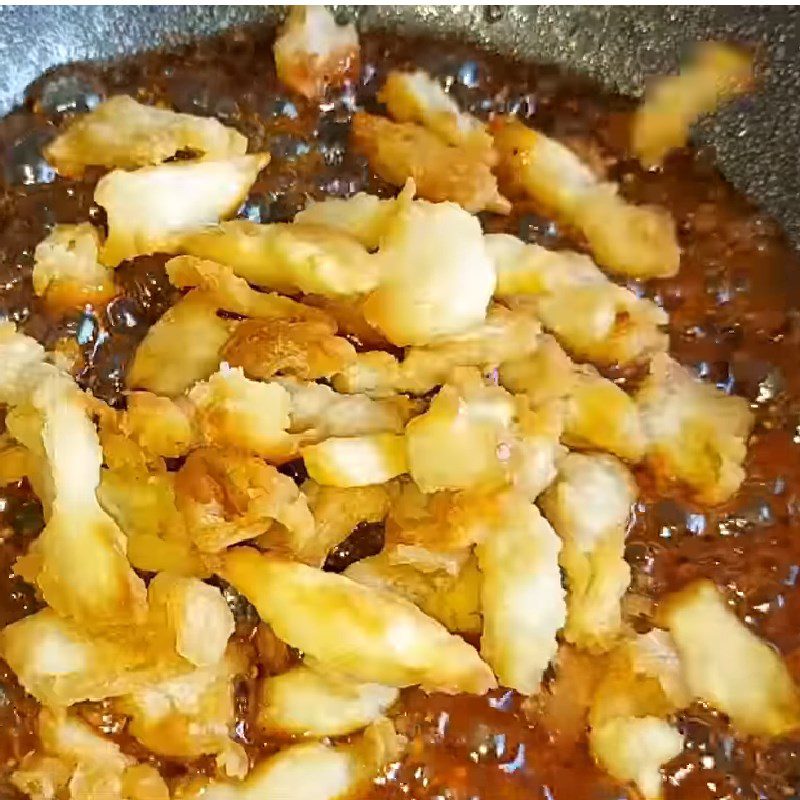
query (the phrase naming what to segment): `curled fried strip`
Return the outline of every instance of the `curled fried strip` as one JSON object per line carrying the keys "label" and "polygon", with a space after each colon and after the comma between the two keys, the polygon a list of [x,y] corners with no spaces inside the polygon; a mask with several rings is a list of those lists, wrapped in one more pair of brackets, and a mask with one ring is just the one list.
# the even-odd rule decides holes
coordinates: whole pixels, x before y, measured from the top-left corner
{"label": "curled fried strip", "polygon": [[613,382],[603,377],[590,365],[579,365],[572,362],[553,337],[545,335],[540,338],[538,347],[531,355],[502,364],[499,371],[500,383],[511,392],[525,394],[534,409],[552,401],[560,401],[563,412],[563,440],[572,447],[605,450],[634,463],[644,457],[645,439],[638,408],[632,398]]}
{"label": "curled fried strip", "polygon": [[557,652],[556,634],[564,625],[566,614],[563,590],[561,586],[558,558],[561,545],[557,535],[532,503],[514,494],[507,494],[501,501],[501,509],[495,529],[475,548],[482,577],[481,600],[484,622],[481,644],[481,654],[492,667],[501,684],[515,689],[525,695],[538,693],[544,671]]}
{"label": "curled fried strip", "polygon": [[219,365],[222,348],[229,337],[231,323],[220,318],[217,314],[217,303],[201,292],[193,291],[181,299],[152,326],[137,349],[133,361],[126,375],[127,387],[146,389],[154,393],[173,397],[181,394],[196,382],[207,378]]}
{"label": "curled fried strip", "polygon": [[293,6],[278,35],[273,48],[278,77],[285,85],[309,98],[322,96],[328,88],[338,87],[358,77],[360,45],[354,24],[338,25],[330,12],[324,6]]}
{"label": "curled fried strip", "polygon": [[263,380],[276,375],[288,375],[304,380],[314,380],[328,377],[345,369],[356,357],[356,351],[349,341],[332,333],[328,321],[293,321],[279,318],[247,320],[238,325],[223,349],[223,358],[233,367],[242,367],[249,377]]}
{"label": "curled fried strip", "polygon": [[278,545],[288,546],[291,552],[301,552],[314,537],[314,522],[305,498],[292,479],[278,472],[275,468],[261,460],[232,450],[204,447],[193,451],[180,469],[175,482],[176,504],[183,515],[190,538],[202,552],[217,553],[234,544],[268,533],[268,538]]}
{"label": "curled fried strip", "polygon": [[335,332],[335,325],[325,313],[276,293],[265,293],[254,290],[243,278],[238,277],[230,266],[192,256],[178,256],[166,263],[166,270],[171,283],[178,288],[199,287],[205,295],[214,300],[220,310],[248,317],[269,319],[276,318],[292,321],[304,321],[325,322],[331,327],[331,332]]}
{"label": "curled fried strip", "polygon": [[700,581],[669,597],[660,612],[662,620],[672,635],[690,695],[706,702],[728,715],[742,732],[755,735],[781,736],[800,727],[800,689],[794,681],[783,659],[768,643],[761,640],[738,619],[717,588],[710,581]]}
{"label": "curled fried strip", "polygon": [[624,558],[625,540],[630,510],[636,495],[636,488],[632,477],[621,463],[611,456],[570,453],[561,462],[557,479],[542,495],[539,505],[563,541],[560,562],[566,573],[568,618],[565,633],[566,640],[580,647],[596,651],[607,649],[621,633],[622,623],[620,601],[630,582],[630,569]]}
{"label": "curled fried strip", "polygon": [[110,98],[87,114],[78,118],[45,149],[45,155],[61,174],[69,177],[80,178],[87,166],[129,169],[161,163],[181,151],[191,151],[212,159],[243,155],[247,148],[247,139],[232,128],[226,127],[214,118],[195,116],[141,104],[125,94]]}
{"label": "curled fried strip", "polygon": [[400,187],[413,178],[420,196],[434,202],[453,201],[472,213],[490,211],[501,214],[508,214],[511,207],[509,201],[498,191],[497,181],[486,161],[486,152],[449,145],[436,134],[414,123],[400,123],[363,112],[357,112],[353,117],[351,134],[355,149],[366,156],[373,170],[387,182]]}
{"label": "curled fried strip", "polygon": [[497,171],[502,184],[513,190],[530,196],[546,210],[580,229],[586,237],[598,262],[606,269],[616,274],[642,278],[672,276],[679,270],[680,252],[676,237],[674,220],[666,211],[657,207],[632,205],[619,195],[617,184],[601,183],[591,170],[567,147],[511,117],[496,118],[490,126],[499,156]]}
{"label": "curled fried strip", "polygon": [[379,395],[400,392],[421,395],[448,381],[457,367],[474,366],[486,374],[508,359],[523,357],[537,348],[540,324],[534,316],[524,310],[512,311],[500,305],[491,305],[484,321],[466,331],[425,346],[407,348],[402,362],[398,362],[391,354],[382,352],[362,352],[338,375],[334,377],[334,387],[340,391]]}
{"label": "curled fried strip", "polygon": [[188,234],[181,239],[181,249],[191,255],[229,265],[236,274],[254,285],[284,292],[301,292],[336,296],[362,293],[372,290],[378,283],[378,264],[362,244],[347,234],[321,225],[280,223],[262,225],[242,220],[235,220]]}
{"label": "curled fried strip", "polygon": [[701,116],[714,111],[717,107],[750,90],[753,85],[753,57],[739,49],[723,43],[707,42],[698,45],[690,63],[682,68],[679,75],[657,79],[647,92],[644,101],[634,114],[631,136],[633,150],[645,167],[658,166],[671,149],[685,145],[688,139],[690,126]]}
{"label": "curled fried strip", "polygon": [[469,113],[461,111],[454,99],[443,89],[439,83],[422,70],[411,72],[391,71],[378,95],[378,99],[385,104],[390,115],[399,122],[419,123],[451,145],[460,146],[482,155],[483,159],[491,165],[496,159],[492,146],[492,139],[485,124]]}
{"label": "curled fried strip", "polygon": [[649,375],[635,396],[641,413],[647,441],[646,461],[663,483],[677,481],[687,486],[698,500],[710,504],[724,502],[736,492],[744,477],[743,461],[746,455],[747,440],[753,423],[753,415],[745,399],[726,395],[714,386],[705,384],[664,353],[652,359]]}
{"label": "curled fried strip", "polygon": [[173,252],[179,236],[195,228],[216,222],[236,211],[261,169],[270,161],[267,153],[231,157],[224,160],[196,162],[175,162],[128,172],[117,170],[105,176],[97,183],[94,200],[106,210],[108,221],[108,237],[101,253],[102,262],[114,267],[124,259],[160,251]]}
{"label": "curled fried strip", "polygon": [[224,554],[222,561],[221,575],[249,598],[281,639],[300,649],[323,667],[360,681],[400,687],[419,683],[427,689],[449,692],[483,693],[495,685],[494,677],[473,648],[408,602],[393,595],[367,588],[341,575],[323,572],[302,564],[275,560],[246,548],[239,548]]}
{"label": "curled fried strip", "polygon": [[39,296],[44,296],[48,306],[55,309],[83,308],[85,304],[99,304],[109,299],[115,292],[112,270],[99,263],[98,256],[101,241],[99,232],[88,222],[74,225],[56,225],[46,238],[38,244],[34,252],[33,283],[34,292]]}
{"label": "curled fried strip", "polygon": [[398,697],[398,689],[371,683],[358,683],[336,676],[331,676],[303,664],[279,675],[265,678],[260,688],[257,724],[265,733],[272,734],[317,737],[346,735],[362,729],[379,719]]}

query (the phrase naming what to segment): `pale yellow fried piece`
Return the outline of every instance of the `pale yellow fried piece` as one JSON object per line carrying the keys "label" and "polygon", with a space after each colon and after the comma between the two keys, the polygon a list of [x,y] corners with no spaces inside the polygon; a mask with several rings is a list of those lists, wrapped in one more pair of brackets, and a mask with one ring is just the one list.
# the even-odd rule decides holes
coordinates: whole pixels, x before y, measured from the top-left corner
{"label": "pale yellow fried piece", "polygon": [[267,319],[277,318],[292,321],[312,321],[325,322],[330,326],[331,332],[335,332],[335,324],[328,315],[304,304],[275,293],[266,293],[255,290],[242,278],[236,275],[230,266],[193,256],[186,255],[173,258],[165,265],[171,283],[178,288],[200,287],[205,295],[213,299],[220,310],[248,317]]}
{"label": "pale yellow fried piece", "polygon": [[621,462],[609,455],[569,453],[560,464],[558,477],[539,499],[541,507],[563,542],[560,558],[567,580],[567,622],[564,634],[567,641],[582,648],[597,652],[609,649],[622,632],[621,599],[630,582],[630,569],[624,557],[625,540],[631,508],[636,496],[636,486],[633,478]]}
{"label": "pale yellow fried piece", "polygon": [[194,423],[199,437],[205,444],[242,449],[275,463],[282,463],[300,455],[298,438],[287,433],[290,423],[291,395],[279,384],[248,380],[241,368],[223,368],[205,381],[196,383],[187,396],[194,410]]}
{"label": "pale yellow fried piece", "polygon": [[360,47],[355,24],[338,25],[332,14],[323,6],[295,6],[290,9],[288,17],[279,31],[273,47],[276,69],[279,80],[290,88],[307,97],[312,98],[323,96],[328,88],[339,87],[358,78]]}
{"label": "pale yellow fried piece", "polygon": [[474,557],[468,557],[458,571],[454,573],[445,569],[422,569],[418,562],[408,563],[404,558],[403,546],[397,548],[388,548],[379,554],[356,562],[348,567],[343,574],[364,585],[393,592],[417,605],[422,611],[440,622],[451,632],[458,633],[480,634],[482,627],[480,596],[482,577]]}
{"label": "pale yellow fried piece", "polygon": [[699,581],[670,597],[660,610],[661,620],[672,635],[690,694],[726,714],[743,734],[768,736],[782,736],[800,727],[800,688],[793,680],[785,662],[770,644],[760,639],[738,619],[714,584],[708,581]]}
{"label": "pale yellow fried piece", "polygon": [[217,553],[232,545],[267,533],[276,543],[300,552],[314,537],[314,521],[304,496],[290,477],[281,474],[272,466],[258,458],[230,449],[203,447],[191,452],[176,476],[175,486],[177,507],[183,515],[189,536],[201,552]]}
{"label": "pale yellow fried piece", "polygon": [[205,379],[218,368],[222,349],[229,337],[231,323],[217,317],[217,304],[201,292],[190,292],[164,314],[149,330],[139,346],[126,376],[126,383],[129,388],[139,388],[172,397],[180,395],[197,381]]}
{"label": "pale yellow fried piece", "polygon": [[513,688],[523,694],[535,694],[539,691],[543,673],[558,651],[556,635],[565,623],[566,610],[558,563],[561,544],[556,534],[535,506],[526,499],[512,493],[501,499],[501,510],[496,527],[476,548],[479,568],[482,574],[481,603],[484,624],[481,640],[481,654],[492,667],[501,685]]}
{"label": "pale yellow fried piece", "polygon": [[98,254],[101,242],[100,232],[88,222],[72,225],[56,225],[46,238],[37,245],[34,254],[34,264],[32,278],[35,295],[44,296],[48,307],[57,310],[83,308],[85,304],[98,305],[109,299],[115,292],[113,270],[99,263]]}
{"label": "pale yellow fried piece", "polygon": [[[389,198],[383,199],[375,195],[361,192],[345,198],[330,197],[318,202],[310,201],[306,207],[295,215],[293,222],[297,224],[320,226],[331,228],[351,236],[369,250],[377,249],[391,220],[398,208],[398,198]],[[409,182],[406,189],[413,196],[415,189],[413,182]]]}
{"label": "pale yellow fried piece", "polygon": [[236,220],[189,233],[180,240],[181,250],[191,255],[229,265],[236,274],[256,286],[289,293],[298,291],[333,296],[364,293],[375,288],[379,280],[377,260],[356,239],[337,230],[320,225],[280,223],[262,225],[242,220]]}
{"label": "pale yellow fried piece", "polygon": [[406,423],[419,410],[419,403],[404,397],[393,397],[382,399],[374,399],[361,395],[340,395],[329,387],[322,384],[302,382],[291,379],[278,379],[280,383],[291,395],[290,432],[300,434],[304,442],[318,442],[330,437],[347,437],[383,433],[402,433]]}
{"label": "pale yellow fried piece", "polygon": [[604,450],[632,462],[637,462],[643,457],[645,446],[644,434],[638,408],[632,398],[613,382],[604,378],[590,365],[579,365],[572,362],[553,337],[546,335],[540,338],[537,349],[527,357],[502,363],[499,371],[500,383],[511,392],[526,395],[534,409],[553,401],[560,401],[563,414],[563,441],[572,447]]}
{"label": "pale yellow fried piece", "polygon": [[159,624],[173,634],[175,651],[196,667],[210,667],[220,663],[235,626],[233,615],[219,589],[194,578],[162,572],[153,578],[148,587],[148,596],[151,624]]}
{"label": "pale yellow fried piece", "polygon": [[106,210],[108,221],[108,236],[101,252],[101,259],[104,264],[115,266],[124,259],[160,251],[173,252],[182,234],[204,225],[215,223],[236,211],[262,168],[269,162],[269,154],[233,156],[223,160],[195,162],[184,161],[143,168],[132,172],[116,170],[101,178],[96,187],[94,200]]}
{"label": "pale yellow fried piece", "polygon": [[391,71],[378,95],[378,99],[385,104],[390,115],[399,122],[420,124],[448,143],[480,154],[490,166],[496,159],[493,149],[492,139],[485,124],[471,114],[461,110],[456,102],[441,86],[438,82],[422,70],[411,72]]}
{"label": "pale yellow fried piece", "polygon": [[683,735],[667,721],[651,716],[638,717],[615,717],[593,729],[590,738],[592,753],[601,765],[612,777],[621,782],[634,784],[644,800],[657,800],[663,796],[661,767],[682,752],[684,743]]}
{"label": "pale yellow fried piece", "polygon": [[35,460],[28,449],[22,445],[15,443],[9,435],[0,435],[0,487],[16,483],[27,477],[35,468]]}
{"label": "pale yellow fried piece", "polygon": [[510,117],[496,118],[490,126],[500,159],[496,170],[502,185],[515,192],[529,195],[546,211],[579,228],[586,237],[599,264],[612,273],[640,278],[667,277],[676,274],[679,268],[680,251],[676,238],[674,221],[664,209],[651,206],[634,206],[621,197],[615,184],[602,183],[577,155],[560,143]]}
{"label": "pale yellow fried piece", "polygon": [[306,446],[301,451],[309,477],[321,485],[346,488],[382,484],[408,471],[405,437],[388,433],[378,433],[368,435],[348,437],[332,437],[313,445]]}
{"label": "pale yellow fried piece", "polygon": [[746,454],[748,436],[753,424],[753,415],[745,399],[726,395],[715,387],[699,380],[687,369],[664,354],[653,358],[650,367],[650,373],[636,394],[647,441],[646,461],[662,483],[667,484],[675,481],[686,486],[698,501],[711,504],[724,502],[737,491],[745,475],[743,465]]}
{"label": "pale yellow fried piece", "polygon": [[393,728],[389,720],[380,720],[368,728],[363,735],[351,742],[333,745],[314,742],[295,744],[259,762],[243,781],[235,782],[211,781],[196,779],[184,790],[175,795],[175,800],[264,800],[268,798],[278,800],[301,798],[305,800],[348,800],[362,795],[385,766],[399,755],[399,745]]}
{"label": "pale yellow fried piece", "polygon": [[162,632],[145,627],[114,628],[105,635],[91,633],[83,626],[60,617],[49,607],[8,626],[0,634],[0,652],[25,689],[47,707],[62,707],[86,700],[100,700],[128,693],[158,680],[185,672],[190,666],[170,649]]}
{"label": "pale yellow fried piece", "polygon": [[365,587],[341,575],[326,572],[301,564],[272,559],[247,548],[238,548],[223,555],[221,574],[251,601],[279,638],[302,651],[322,668],[349,676],[355,680],[399,687],[417,684],[428,690],[482,694],[496,684],[491,671],[473,648],[408,602],[391,594]]}
{"label": "pale yellow fried piece", "polygon": [[667,153],[675,148],[684,146],[688,140],[691,125],[701,116],[712,112],[725,103],[753,88],[753,57],[737,47],[717,42],[706,42],[697,46],[690,62],[682,67],[679,75],[659,78],[648,88],[643,102],[634,114],[631,136],[633,149],[643,166],[650,167],[660,165]]}
{"label": "pale yellow fried piece", "polygon": [[377,255],[383,279],[381,285],[366,298],[363,308],[366,319],[396,345],[422,345],[463,332],[483,321],[495,286],[494,265],[486,250],[478,221],[452,202],[435,204],[424,201],[408,201],[398,210],[389,227]]}
{"label": "pale yellow fried piece", "polygon": [[248,140],[232,128],[224,126],[216,119],[185,114],[138,103],[130,96],[118,95],[110,98],[89,113],[78,118],[45,149],[45,156],[63,176],[80,178],[87,166],[129,169],[163,162],[182,151],[190,151],[210,159],[221,159],[245,154]]}
{"label": "pale yellow fried piece", "polygon": [[239,747],[230,737],[235,720],[234,701],[234,679],[247,671],[247,663],[242,653],[231,647],[222,659],[214,664],[197,668],[183,675],[152,683],[118,699],[114,704],[115,710],[128,716],[130,720],[127,731],[154,753],[175,758],[194,758],[206,754],[232,754]]}
{"label": "pale yellow fried piece", "polygon": [[364,523],[379,523],[383,521],[389,509],[390,493],[385,485],[374,485],[344,488],[321,485],[310,479],[303,483],[301,488],[306,497],[314,518],[315,530],[314,538],[306,549],[300,556],[300,560],[314,566],[322,566],[329,551],[345,540],[358,525]]}
{"label": "pale yellow fried piece", "polygon": [[328,377],[339,372],[356,358],[355,348],[347,339],[333,335],[327,322],[317,321],[292,321],[284,319],[251,319],[239,324],[226,344],[222,354],[225,361],[234,367],[242,367],[249,377],[263,380],[278,375],[288,375],[304,380],[314,380]]}
{"label": "pale yellow fried piece", "polygon": [[167,397],[163,397],[147,392],[140,391],[127,394],[127,405],[121,424],[122,430],[150,455],[165,458],[176,458],[186,454],[193,442],[192,422],[185,408]]}
{"label": "pale yellow fried piece", "polygon": [[[29,448],[37,464],[34,468],[40,478],[33,483],[42,490],[47,523],[42,533],[16,565],[15,571],[39,588],[48,604],[62,614],[74,618],[89,627],[142,620],[145,609],[145,586],[131,568],[125,553],[125,538],[113,519],[103,510],[96,497],[102,454],[96,429],[89,417],[85,398],[71,377],[60,372],[56,367],[41,362],[26,375],[31,382],[27,404],[13,408],[6,420],[9,432]],[[0,359],[14,356],[0,344]]]}
{"label": "pale yellow fried piece", "polygon": [[40,750],[25,757],[20,767],[11,775],[11,783],[33,800],[52,800],[56,797],[72,800],[169,800],[169,792],[163,780],[153,767],[136,763],[132,757],[123,754],[118,744],[104,737],[85,722],[62,711],[43,709],[37,721]]}
{"label": "pale yellow fried piece", "polygon": [[448,489],[492,488],[502,485],[506,479],[505,463],[498,449],[502,433],[510,427],[515,413],[515,405],[512,396],[498,387],[483,387],[477,395],[467,398],[456,386],[446,385],[439,391],[426,412],[410,421],[405,430],[408,456],[408,471],[421,490],[427,493]]}
{"label": "pale yellow fried piece", "polygon": [[362,729],[379,719],[396,700],[399,694],[398,689],[371,683],[357,683],[341,677],[329,675],[301,664],[282,674],[264,678],[259,691],[257,725],[268,735],[284,735],[316,738],[347,735]]}
{"label": "pale yellow fried piece", "polygon": [[408,348],[401,363],[388,353],[378,352],[359,353],[351,364],[346,367],[341,374],[334,377],[334,387],[344,392],[362,392],[379,396],[395,392],[402,392],[421,395],[448,381],[457,367],[474,366],[486,374],[508,359],[522,357],[536,350],[541,325],[534,315],[523,310],[513,311],[499,305],[491,305],[484,321],[464,332],[425,346]]}
{"label": "pale yellow fried piece", "polygon": [[434,202],[452,201],[471,213],[490,211],[500,214],[509,214],[512,205],[499,191],[497,181],[486,161],[486,152],[449,145],[436,134],[414,123],[400,123],[360,111],[355,114],[352,121],[351,134],[355,149],[367,157],[371,167],[382,179],[401,188],[409,178],[413,180],[420,196]]}

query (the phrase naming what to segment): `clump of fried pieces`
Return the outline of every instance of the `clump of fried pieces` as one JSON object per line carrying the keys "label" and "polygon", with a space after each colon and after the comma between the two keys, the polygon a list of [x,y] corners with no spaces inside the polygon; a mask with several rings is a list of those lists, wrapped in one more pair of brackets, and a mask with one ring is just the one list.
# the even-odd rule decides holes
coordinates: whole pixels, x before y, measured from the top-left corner
{"label": "clump of fried pieces", "polygon": [[[288,224],[228,221],[269,156],[246,153],[245,137],[215,122],[115,97],[67,127],[47,151],[59,171],[79,176],[88,165],[111,169],[96,188],[110,225],[106,239],[89,222],[56,228],[36,250],[35,290],[57,306],[101,301],[114,293],[114,268],[121,259],[155,251],[172,253],[166,272],[184,296],[148,331],[128,374],[127,407],[117,411],[80,391],[63,360],[7,324],[0,329],[0,400],[8,409],[0,465],[6,483],[27,477],[44,505],[46,528],[14,569],[36,587],[47,607],[1,631],[0,654],[40,704],[39,748],[18,765],[11,781],[32,799],[127,800],[355,797],[403,750],[389,716],[402,687],[482,694],[500,683],[538,701],[547,667],[557,669],[544,706],[549,714],[574,714],[599,765],[649,799],[661,795],[661,766],[684,747],[670,715],[697,699],[727,714],[742,734],[779,735],[800,724],[800,696],[779,656],[739,621],[712,583],[696,583],[663,603],[648,634],[635,634],[621,613],[631,574],[624,558],[625,536],[637,490],[631,469],[642,464],[668,490],[677,486],[703,504],[725,502],[739,487],[752,416],[747,402],[701,382],[668,356],[664,311],[605,275],[647,278],[674,275],[680,256],[672,221],[665,210],[632,205],[565,146],[509,117],[486,124],[461,110],[430,76],[392,72],[380,94],[392,119],[357,113],[352,138],[380,175],[404,190],[390,200],[364,194],[312,204]],[[337,26],[323,8],[294,8],[274,48],[279,74],[289,87],[313,97],[351,77],[359,57],[355,29]],[[584,233],[594,256],[553,251],[504,235],[484,235],[472,212],[511,208],[501,191],[528,196]],[[85,701],[106,701],[144,748],[169,759],[215,758],[216,774],[166,781],[153,766],[124,752],[77,711]],[[236,680],[258,676],[256,725],[263,734],[288,740],[277,754],[253,762],[234,735]],[[361,523],[384,524],[384,549],[336,574],[322,570],[327,554]],[[654,136],[670,107],[657,91],[635,118],[636,148],[651,161],[683,135]],[[233,636],[235,621],[215,576],[246,597],[259,613],[256,656]],[[707,110],[724,62],[717,51],[697,68],[705,77],[702,103],[684,78],[670,79],[669,97],[691,95],[679,108]],[[599,371],[610,364],[649,363],[649,373],[633,396]],[[302,458],[309,477],[300,487],[277,467]],[[179,150],[197,158],[169,162]],[[461,634],[481,637],[476,649]]]}

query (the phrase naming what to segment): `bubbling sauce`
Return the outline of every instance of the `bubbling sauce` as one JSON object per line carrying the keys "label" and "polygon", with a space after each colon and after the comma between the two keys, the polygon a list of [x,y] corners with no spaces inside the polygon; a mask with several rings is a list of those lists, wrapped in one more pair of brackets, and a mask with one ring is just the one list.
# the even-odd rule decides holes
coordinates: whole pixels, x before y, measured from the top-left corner
{"label": "bubbling sauce", "polygon": [[[678,493],[658,496],[644,475],[626,550],[634,580],[624,608],[632,624],[645,630],[660,597],[697,577],[709,577],[728,593],[742,619],[777,648],[800,680],[800,320],[798,298],[800,263],[778,226],[732,189],[714,167],[711,153],[686,149],[672,154],[659,172],[644,172],[627,152],[627,128],[633,102],[551,68],[517,63],[458,43],[370,34],[362,37],[362,72],[359,84],[316,104],[290,94],[277,83],[272,57],[273,31],[262,28],[233,32],[170,52],[149,54],[106,65],[72,65],[50,71],[31,86],[24,103],[0,122],[0,314],[49,346],[68,346],[81,351],[80,384],[111,404],[121,404],[125,370],[145,333],[177,296],[166,280],[163,256],[140,257],[122,264],[117,273],[121,293],[105,306],[54,318],[31,291],[33,249],[54,224],[89,220],[102,226],[105,215],[92,201],[97,174],[89,173],[79,182],[60,179],[42,157],[42,148],[66,120],[116,93],[194,114],[214,116],[248,136],[251,151],[268,150],[273,156],[238,215],[261,223],[288,220],[309,200],[366,191],[383,195],[393,193],[348,146],[349,121],[355,107],[378,110],[376,94],[390,68],[419,67],[444,80],[459,103],[478,116],[512,112],[571,145],[635,201],[661,204],[675,216],[683,255],[679,276],[639,286],[670,313],[671,354],[726,391],[746,396],[757,414],[743,487],[728,504],[714,509],[695,507]],[[407,756],[374,785],[370,800],[534,800],[613,800],[627,795],[593,764],[583,737],[547,726],[548,717],[510,691],[498,690],[485,697],[427,695],[417,689],[405,691],[394,715],[398,730],[408,738]],[[736,737],[721,714],[696,705],[678,717],[688,742],[683,754],[666,766],[666,800],[785,799],[800,796],[800,738],[768,742]],[[37,609],[34,592],[11,573],[12,562],[42,528],[41,508],[25,484],[6,488],[0,498],[0,626]],[[37,707],[0,662],[0,770],[10,770],[35,744],[33,725]],[[505,231],[552,248],[586,249],[579,235],[542,215],[531,202],[518,202],[509,217],[481,216],[486,231]],[[362,525],[329,557],[326,567],[337,570],[381,547],[382,531]],[[236,737],[250,749],[271,752],[277,744],[258,739],[251,724],[253,687],[242,682]],[[147,756],[101,703],[80,709],[84,717],[139,757]],[[252,606],[225,589],[238,618],[237,636],[263,656],[262,636]],[[166,777],[209,768],[206,763],[183,764],[157,760]],[[627,387],[638,379],[636,371],[611,370],[609,374]],[[16,797],[0,775],[0,797]]]}

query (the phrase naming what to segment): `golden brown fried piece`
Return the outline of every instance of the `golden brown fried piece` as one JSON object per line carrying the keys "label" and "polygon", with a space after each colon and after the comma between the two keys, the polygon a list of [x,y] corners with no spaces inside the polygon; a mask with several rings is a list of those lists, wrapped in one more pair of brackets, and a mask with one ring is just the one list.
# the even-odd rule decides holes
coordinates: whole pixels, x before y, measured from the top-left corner
{"label": "golden brown fried piece", "polygon": [[117,170],[105,176],[98,182],[94,197],[96,202],[105,209],[108,220],[108,236],[101,252],[101,259],[104,264],[115,266],[124,259],[155,252],[174,252],[180,235],[202,226],[214,223],[234,213],[246,196],[261,169],[270,161],[267,153],[231,157],[224,160],[193,162],[184,161],[143,168],[132,172]]}
{"label": "golden brown fried piece", "polygon": [[288,87],[309,98],[322,97],[329,88],[339,87],[358,78],[360,45],[354,24],[338,25],[331,13],[324,6],[295,6],[290,9],[288,17],[279,31],[273,48],[278,78]]}
{"label": "golden brown fried piece", "polygon": [[37,245],[34,253],[33,282],[34,292],[39,296],[44,296],[48,307],[57,311],[77,308],[81,309],[87,304],[96,305],[101,304],[111,298],[115,292],[113,271],[99,263],[98,255],[101,242],[100,234],[89,222],[73,225],[56,225],[47,237]]}
{"label": "golden brown fried piece", "polygon": [[483,153],[449,145],[434,133],[412,123],[399,123],[363,112],[357,112],[353,117],[351,133],[354,147],[368,158],[371,167],[382,179],[401,188],[409,178],[414,180],[420,196],[434,202],[453,201],[471,213],[490,211],[501,214],[510,213],[510,203],[499,192],[496,179],[484,159]]}
{"label": "golden brown fried piece", "polygon": [[126,386],[135,389],[146,389],[154,393],[174,397],[181,394],[195,383],[206,378],[219,367],[223,347],[228,339],[232,325],[218,316],[216,302],[200,292],[190,292],[164,314],[149,330],[139,346],[126,376]]}
{"label": "golden brown fried piece", "polygon": [[543,512],[563,541],[560,562],[567,576],[567,622],[564,634],[567,641],[582,648],[597,651],[608,650],[622,632],[621,599],[630,582],[630,569],[624,558],[625,541],[631,508],[636,496],[636,486],[632,476],[618,460],[609,455],[569,453],[561,462],[557,479],[543,494],[539,502]]}
{"label": "golden brown fried piece", "polygon": [[698,45],[691,61],[682,68],[679,75],[657,79],[647,91],[643,103],[634,114],[632,130],[632,148],[645,168],[659,165],[670,150],[686,145],[691,125],[701,116],[715,111],[719,106],[752,89],[754,84],[752,56],[739,48],[719,42],[709,42]]}
{"label": "golden brown fried piece", "polygon": [[390,116],[402,123],[418,123],[432,132],[449,144],[472,151],[491,166],[496,160],[492,140],[486,125],[469,113],[461,111],[454,99],[446,92],[437,81],[421,70],[411,72],[391,71],[378,95],[378,99],[386,105]]}
{"label": "golden brown fried piece", "polygon": [[231,266],[235,274],[256,286],[289,293],[303,292],[334,296],[358,294],[370,291],[379,283],[378,262],[358,240],[338,230],[321,225],[284,223],[258,224],[243,220],[235,220],[191,232],[181,238],[180,249],[188,254]]}
{"label": "golden brown fried piece", "polygon": [[399,694],[396,688],[370,683],[359,683],[337,676],[333,676],[304,665],[300,665],[280,675],[265,678],[260,686],[257,724],[261,730],[271,735],[320,738],[328,736],[341,736],[353,733],[380,719],[389,706],[395,702]]}
{"label": "golden brown fried piece", "polygon": [[710,581],[699,581],[668,598],[660,613],[660,620],[669,630],[673,638],[690,696],[706,702],[730,717],[741,733],[764,736],[781,736],[800,728],[800,687],[794,682],[785,662],[770,644],[758,638],[734,613],[719,590]]}
{"label": "golden brown fried piece", "polygon": [[266,383],[248,379],[240,368],[222,368],[206,381],[195,384],[187,396],[193,410],[193,421],[199,439],[206,444],[249,451],[273,463],[282,463],[299,456],[301,438],[287,433],[290,423],[291,397],[284,387],[276,383]]}
{"label": "golden brown fried piece", "polygon": [[175,485],[177,507],[183,515],[190,537],[200,550],[207,553],[217,553],[234,544],[265,534],[278,547],[288,547],[290,552],[301,551],[314,537],[314,521],[305,498],[292,479],[278,472],[274,467],[255,457],[244,455],[233,450],[205,447],[193,451],[177,474]]}
{"label": "golden brown fried piece", "polygon": [[241,367],[250,378],[265,379],[278,375],[290,376],[305,380],[325,378],[342,371],[357,355],[352,344],[342,337],[335,336],[326,322],[310,321],[301,322],[275,318],[247,320],[238,325],[222,351],[222,358],[233,367]]}
{"label": "golden brown fried piece", "polygon": [[499,156],[497,171],[501,184],[513,191],[530,196],[545,210],[579,229],[584,233],[599,264],[611,273],[640,278],[667,277],[677,273],[680,261],[680,251],[676,238],[674,221],[666,211],[657,207],[632,205],[620,197],[616,184],[602,183],[577,155],[560,143],[510,117],[495,119],[490,127]]}
{"label": "golden brown fried piece", "polygon": [[363,298],[335,298],[318,295],[306,295],[303,299],[303,305],[319,309],[328,318],[333,320],[339,333],[346,336],[361,346],[380,350],[390,347],[390,343],[378,329],[368,323],[364,315],[362,306]]}
{"label": "golden brown fried piece", "polygon": [[472,647],[406,601],[393,595],[363,586],[341,575],[326,572],[301,564],[272,559],[247,548],[237,548],[224,554],[221,574],[250,600],[279,637],[311,658],[321,667],[351,677],[355,680],[399,687],[418,683],[429,690],[482,694],[496,685],[494,676]]}
{"label": "golden brown fried piece", "polygon": [[28,449],[16,443],[9,435],[0,435],[0,487],[16,483],[27,477],[35,468],[34,459]]}
{"label": "golden brown fried piece", "polygon": [[688,370],[663,353],[653,359],[650,366],[650,374],[640,387],[635,398],[640,410],[647,443],[646,461],[665,486],[676,481],[686,486],[698,501],[711,504],[724,502],[735,493],[744,478],[743,463],[746,455],[747,441],[753,422],[753,415],[745,399],[727,395],[712,385],[703,383]]}
{"label": "golden brown fried piece", "polygon": [[515,689],[524,695],[538,693],[544,671],[557,652],[556,634],[564,626],[566,611],[558,561],[561,544],[556,534],[535,506],[524,498],[514,494],[509,494],[498,500],[500,511],[496,526],[475,549],[482,577],[481,602],[484,622],[481,643],[481,654],[492,667],[501,684]]}
{"label": "golden brown fried piece", "polygon": [[242,316],[268,319],[277,318],[293,321],[317,321],[327,323],[335,330],[334,324],[327,314],[279,294],[256,291],[242,278],[238,277],[230,266],[192,256],[179,256],[170,260],[165,266],[171,283],[178,288],[198,287],[224,311]]}
{"label": "golden brown fried piece", "polygon": [[140,391],[127,394],[127,406],[120,423],[122,431],[150,456],[165,458],[177,458],[186,454],[193,443],[192,421],[187,408],[166,397]]}
{"label": "golden brown fried piece", "polygon": [[66,177],[80,178],[87,166],[128,169],[158,164],[182,151],[190,151],[211,160],[246,154],[248,140],[232,128],[226,127],[215,119],[184,114],[139,103],[126,94],[111,97],[89,113],[78,118],[45,149],[45,157]]}

